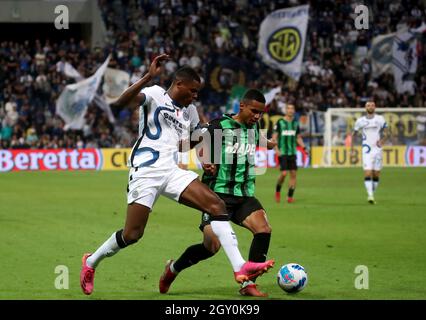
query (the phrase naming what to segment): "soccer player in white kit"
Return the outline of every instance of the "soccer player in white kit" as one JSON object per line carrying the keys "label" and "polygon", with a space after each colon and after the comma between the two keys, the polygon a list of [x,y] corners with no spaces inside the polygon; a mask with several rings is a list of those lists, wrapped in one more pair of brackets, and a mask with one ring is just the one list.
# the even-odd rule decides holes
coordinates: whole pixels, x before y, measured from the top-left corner
{"label": "soccer player in white kit", "polygon": [[140,106],[139,137],[135,143],[128,161],[130,167],[127,198],[127,215],[124,228],[115,232],[93,253],[83,254],[80,281],[83,292],[88,295],[93,292],[95,269],[103,259],[114,255],[120,250],[136,242],[142,237],[151,211],[158,197],[162,195],[193,208],[209,213],[212,219],[211,226],[213,231],[218,238],[233,268],[235,280],[241,283],[260,275],[273,266],[274,260],[258,263],[244,260],[239,250],[236,236],[230,224],[225,204],[217,195],[198,179],[198,175],[191,171],[180,169],[177,164],[177,154],[182,142],[190,139],[190,131],[195,130],[199,122],[198,112],[192,102],[196,98],[201,87],[200,76],[191,67],[184,67],[176,71],[171,85],[167,91],[159,86],[144,87],[147,83],[161,72],[161,63],[169,57],[164,53],[154,59],[147,74],[131,86],[121,95],[116,104],[122,107],[134,103]]}
{"label": "soccer player in white kit", "polygon": [[[387,124],[384,117],[375,113],[376,106],[374,101],[367,101],[365,105],[367,114],[356,120],[354,127],[353,137],[360,130],[362,134],[362,158],[364,173],[364,181],[368,196],[368,202],[371,204],[375,204],[374,193],[377,189],[379,182],[379,178],[382,167],[382,147],[387,139],[388,135],[388,131]],[[351,155],[353,152],[352,143],[351,145]]]}

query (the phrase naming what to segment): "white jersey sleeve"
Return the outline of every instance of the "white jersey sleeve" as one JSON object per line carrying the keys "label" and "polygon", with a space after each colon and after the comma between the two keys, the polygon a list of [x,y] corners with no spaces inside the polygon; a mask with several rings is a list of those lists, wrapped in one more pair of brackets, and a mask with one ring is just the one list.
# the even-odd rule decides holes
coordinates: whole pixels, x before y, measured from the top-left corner
{"label": "white jersey sleeve", "polygon": [[358,118],[355,123],[354,126],[354,131],[359,131],[362,127],[362,118]]}
{"label": "white jersey sleeve", "polygon": [[145,95],[145,100],[143,104],[144,105],[149,105],[152,107],[156,107],[159,105],[155,104],[150,104],[150,101],[154,99],[154,100],[158,100],[160,99],[162,95],[164,95],[165,90],[161,87],[157,85],[155,85],[153,86],[144,88],[140,91]]}
{"label": "white jersey sleeve", "polygon": [[379,119],[381,127],[381,129],[384,129],[388,127],[387,123],[384,117],[382,116],[380,116]]}
{"label": "white jersey sleeve", "polygon": [[192,104],[188,106],[188,110],[190,122],[190,131],[194,131],[195,129],[198,125],[200,121],[197,109],[196,109],[195,105]]}

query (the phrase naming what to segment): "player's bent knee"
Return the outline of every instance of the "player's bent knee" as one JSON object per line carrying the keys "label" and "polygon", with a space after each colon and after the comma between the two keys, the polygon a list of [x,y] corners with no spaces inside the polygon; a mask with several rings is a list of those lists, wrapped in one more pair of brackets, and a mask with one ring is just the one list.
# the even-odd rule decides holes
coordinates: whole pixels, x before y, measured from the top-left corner
{"label": "player's bent knee", "polygon": [[123,238],[127,245],[129,245],[133,244],[137,242],[141,239],[143,235],[143,231],[135,230],[136,231],[123,232]]}
{"label": "player's bent knee", "polygon": [[207,207],[206,211],[211,214],[210,215],[214,216],[221,215],[226,213],[226,206],[223,200],[219,198],[216,198],[215,200],[208,204],[207,203]]}
{"label": "player's bent knee", "polygon": [[272,233],[272,229],[270,225],[268,224],[266,225],[264,225],[261,229],[260,233],[267,233],[271,234]]}
{"label": "player's bent knee", "polygon": [[253,228],[253,234],[262,233],[267,233],[271,234],[272,233],[272,229],[270,225],[266,223],[264,224],[258,225]]}
{"label": "player's bent knee", "polygon": [[249,215],[243,222],[242,225],[246,228],[250,230],[253,234],[262,233],[272,233],[272,229],[267,219],[265,211],[262,209],[263,210],[258,210]]}

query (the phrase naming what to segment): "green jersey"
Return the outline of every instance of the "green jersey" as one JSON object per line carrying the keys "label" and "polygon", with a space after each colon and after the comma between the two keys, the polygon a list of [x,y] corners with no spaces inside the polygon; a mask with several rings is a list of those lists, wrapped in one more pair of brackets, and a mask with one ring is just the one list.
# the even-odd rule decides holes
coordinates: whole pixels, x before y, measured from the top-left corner
{"label": "green jersey", "polygon": [[250,126],[240,123],[234,120],[231,115],[226,114],[219,118],[212,121],[208,124],[208,130],[210,134],[211,144],[209,150],[209,155],[211,162],[215,164],[217,169],[215,176],[203,174],[202,182],[209,186],[214,192],[238,196],[254,196],[255,188],[255,156],[256,146],[259,140],[259,130],[257,124]]}
{"label": "green jersey", "polygon": [[274,132],[278,133],[277,141],[278,147],[282,155],[288,155],[286,156],[296,155],[297,151],[296,146],[297,148],[297,136],[300,132],[299,128],[299,124],[296,120],[288,121],[282,117],[276,124],[274,128]]}

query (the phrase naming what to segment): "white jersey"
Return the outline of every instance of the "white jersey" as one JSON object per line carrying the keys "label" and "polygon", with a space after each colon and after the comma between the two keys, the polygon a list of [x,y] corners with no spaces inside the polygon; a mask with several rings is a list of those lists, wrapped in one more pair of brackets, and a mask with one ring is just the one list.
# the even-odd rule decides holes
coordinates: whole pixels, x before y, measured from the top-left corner
{"label": "white jersey", "polygon": [[[357,131],[362,130],[362,140],[363,150],[365,149],[369,150],[373,148],[377,147],[377,143],[381,137],[380,135],[382,130],[388,126],[383,116],[375,114],[372,119],[365,116],[363,116],[356,121],[354,126],[354,130]],[[369,148],[363,148],[367,146]]]}
{"label": "white jersey", "polygon": [[164,168],[176,166],[179,141],[189,138],[190,131],[193,131],[199,123],[199,117],[195,106],[191,105],[179,109],[164,89],[159,86],[155,85],[154,86],[145,88],[141,92],[145,94],[146,99],[140,107],[139,116],[139,137],[132,149],[128,162],[128,167],[139,168],[145,167],[156,168]]}

